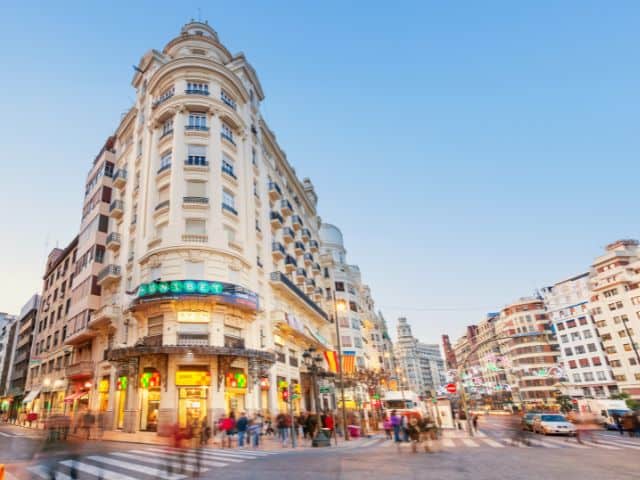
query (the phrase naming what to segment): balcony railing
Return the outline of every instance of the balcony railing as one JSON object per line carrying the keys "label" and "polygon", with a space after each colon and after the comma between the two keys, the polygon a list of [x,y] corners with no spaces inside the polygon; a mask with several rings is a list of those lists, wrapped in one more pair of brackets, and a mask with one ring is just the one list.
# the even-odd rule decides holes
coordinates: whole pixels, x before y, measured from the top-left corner
{"label": "balcony railing", "polygon": [[196,334],[178,333],[177,338],[177,345],[182,346],[209,346],[209,334]]}
{"label": "balcony railing", "polygon": [[192,131],[209,131],[209,127],[205,125],[188,124],[188,125],[185,126],[185,130]]}
{"label": "balcony railing", "polygon": [[304,260],[305,264],[310,265],[312,265],[314,261],[313,255],[310,253],[305,253],[304,256]]}
{"label": "balcony railing", "polygon": [[185,91],[185,94],[210,96],[209,95],[209,90],[205,89],[191,89],[187,88]]}
{"label": "balcony railing", "polygon": [[171,162],[168,162],[164,164],[158,169],[157,174],[159,174],[171,168]]}
{"label": "balcony railing", "polygon": [[245,347],[245,340],[242,338],[229,335],[224,335],[224,346],[228,348],[244,349]]}
{"label": "balcony railing", "polygon": [[293,230],[289,227],[284,227],[282,231],[283,233],[283,240],[288,243],[289,242],[293,241],[295,237],[295,234]]}
{"label": "balcony railing", "polygon": [[280,202],[281,213],[286,216],[286,215],[290,215],[292,212],[292,208],[291,204],[288,200],[284,199]]}
{"label": "balcony railing", "polygon": [[108,281],[119,280],[121,276],[121,267],[117,265],[111,264],[108,265],[99,272],[97,276],[97,283],[100,284],[105,283]]}
{"label": "balcony railing", "polygon": [[303,227],[303,223],[301,219],[298,215],[293,215],[291,218],[292,225],[294,230],[298,230]]}
{"label": "balcony railing", "polygon": [[208,204],[209,202],[209,198],[207,197],[191,196],[185,196],[182,201],[186,204]]}
{"label": "balcony railing", "polygon": [[164,335],[161,334],[157,335],[152,335],[146,336],[143,338],[143,342],[144,346],[151,347],[155,347],[162,346],[163,344],[163,336]]}
{"label": "balcony railing", "polygon": [[117,217],[121,216],[123,214],[124,208],[124,202],[121,200],[115,200],[111,202],[109,211],[112,216]]}
{"label": "balcony railing", "polygon": [[295,250],[297,254],[300,254],[304,252],[305,251],[305,247],[303,243],[299,241],[296,241],[294,245]]}
{"label": "balcony railing", "polygon": [[106,240],[106,244],[107,248],[116,249],[120,247],[121,241],[121,237],[119,233],[115,232],[110,232],[112,233],[109,233]]}
{"label": "balcony railing", "polygon": [[207,161],[206,157],[196,156],[192,156],[194,157],[190,157],[185,160],[185,165],[192,166],[200,166],[205,167],[209,165],[208,161]]}
{"label": "balcony railing", "polygon": [[156,211],[166,208],[169,208],[170,204],[170,200],[166,200],[161,202],[156,205],[155,210]]}
{"label": "balcony railing", "polygon": [[113,182],[115,186],[119,188],[120,187],[124,186],[126,184],[127,176],[127,170],[125,169],[118,169],[113,178]]}
{"label": "balcony railing", "polygon": [[271,211],[270,214],[270,220],[273,227],[277,227],[282,225],[283,221],[283,217],[277,212]]}
{"label": "balcony railing", "polygon": [[231,177],[234,179],[237,179],[236,175],[235,175],[233,167],[229,165],[223,163],[222,168],[221,167],[222,172]]}
{"label": "balcony railing", "polygon": [[271,200],[275,200],[282,197],[282,192],[278,184],[274,182],[269,182],[268,187],[269,195],[271,199]]}
{"label": "balcony railing", "polygon": [[236,102],[225,94],[224,92],[221,92],[221,101],[234,110],[236,110]]}
{"label": "balcony railing", "polygon": [[329,318],[327,314],[288,278],[287,276],[280,272],[272,272],[270,276],[271,282],[279,282],[286,286],[289,290],[289,291],[293,293],[298,297],[308,306],[312,309],[319,315],[323,318],[328,321]]}
{"label": "balcony railing", "polygon": [[285,260],[285,269],[289,272],[293,271],[297,267],[297,263],[296,259],[292,256],[290,255],[286,255]]}
{"label": "balcony railing", "polygon": [[286,255],[286,251],[283,245],[279,242],[272,242],[272,253],[273,253],[275,257],[276,255],[280,256],[280,258],[284,257]]}
{"label": "balcony railing", "polygon": [[317,252],[319,248],[319,244],[318,241],[314,240],[310,240],[309,244],[310,246],[310,250],[313,251]]}
{"label": "balcony railing", "polygon": [[225,203],[222,203],[222,209],[227,211],[237,216],[238,214],[237,210],[232,206]]}
{"label": "balcony railing", "polygon": [[69,378],[86,378],[93,377],[95,365],[93,361],[79,361],[70,365],[65,368],[65,376]]}
{"label": "balcony railing", "polygon": [[232,135],[229,134],[224,132],[221,132],[221,137],[233,145],[235,145],[235,142]]}
{"label": "balcony railing", "polygon": [[311,236],[311,233],[309,229],[307,228],[302,228],[301,232],[301,236],[303,240],[308,241]]}
{"label": "balcony railing", "polygon": [[304,277],[305,279],[307,278],[307,274],[305,269],[303,268],[297,268],[295,274],[296,272],[296,277]]}

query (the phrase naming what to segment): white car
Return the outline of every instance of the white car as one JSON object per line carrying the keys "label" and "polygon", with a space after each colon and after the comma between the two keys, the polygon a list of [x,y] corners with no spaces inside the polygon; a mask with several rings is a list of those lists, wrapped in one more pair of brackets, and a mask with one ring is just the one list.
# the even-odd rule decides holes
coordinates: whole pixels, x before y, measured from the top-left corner
{"label": "white car", "polygon": [[575,425],[569,422],[563,415],[557,414],[537,414],[533,422],[533,431],[536,433],[540,433],[546,435],[551,434],[576,435],[576,429]]}

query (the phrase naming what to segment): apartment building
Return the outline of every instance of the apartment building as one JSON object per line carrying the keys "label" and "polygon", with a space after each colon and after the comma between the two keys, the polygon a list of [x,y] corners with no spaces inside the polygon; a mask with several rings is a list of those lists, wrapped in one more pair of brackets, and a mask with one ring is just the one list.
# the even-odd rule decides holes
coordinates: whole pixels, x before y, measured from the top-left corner
{"label": "apartment building", "polygon": [[501,356],[505,359],[506,377],[511,389],[514,403],[518,405],[550,405],[555,403],[556,384],[561,378],[560,352],[556,337],[551,325],[542,296],[522,297],[503,308],[496,323],[495,330],[500,337],[499,344]]}
{"label": "apartment building", "polygon": [[445,369],[439,345],[435,344],[425,344],[420,342],[413,336],[411,327],[405,317],[399,317],[397,328],[397,341],[394,346],[397,365],[400,375],[401,388],[409,389],[421,395],[429,396],[445,383]]}
{"label": "apartment building", "polygon": [[9,395],[13,397],[14,405],[25,403],[29,400],[29,394],[25,398],[25,388],[27,379],[30,356],[36,320],[41,301],[39,294],[34,294],[25,304],[22,308],[19,316],[16,337],[16,341],[12,358],[12,366],[10,377]]}
{"label": "apartment building", "polygon": [[574,397],[588,397],[605,398],[618,392],[601,339],[590,311],[589,304],[590,291],[588,272],[557,283],[544,291],[544,297],[549,317],[555,329],[560,347],[560,352],[565,380],[559,383],[559,389],[566,395]]}
{"label": "apartment building", "polygon": [[451,343],[449,335],[443,333],[442,338],[443,348],[445,360],[445,365],[448,370],[453,370],[457,369],[457,361],[456,357],[455,352]]}
{"label": "apartment building", "polygon": [[[640,331],[640,249],[638,240],[625,239],[617,241],[607,246],[604,253],[593,261],[589,276],[590,295],[589,306],[605,352],[609,360],[609,365],[620,392],[628,393],[634,398],[640,398],[640,348],[636,337]],[[603,364],[601,370],[605,376],[608,370]]]}
{"label": "apartment building", "polygon": [[52,414],[64,413],[68,382],[66,369],[72,362],[72,347],[63,345],[67,332],[78,242],[78,235],[63,249],[55,248],[49,253],[45,266],[41,297],[41,305],[35,325],[29,372],[27,377],[26,388],[29,392],[25,400],[25,405],[29,411],[37,413],[42,417]]}

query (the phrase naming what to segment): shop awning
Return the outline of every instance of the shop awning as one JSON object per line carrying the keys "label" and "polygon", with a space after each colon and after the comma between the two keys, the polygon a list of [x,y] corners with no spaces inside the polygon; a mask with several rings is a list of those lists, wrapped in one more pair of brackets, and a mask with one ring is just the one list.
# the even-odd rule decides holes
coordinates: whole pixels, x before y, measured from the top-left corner
{"label": "shop awning", "polygon": [[64,400],[65,403],[73,403],[75,400],[87,395],[88,395],[88,391],[83,391],[81,392],[77,392],[66,397]]}
{"label": "shop awning", "polygon": [[40,388],[36,388],[36,389],[30,391],[25,397],[22,402],[23,403],[29,403],[33,401],[39,394],[40,392]]}

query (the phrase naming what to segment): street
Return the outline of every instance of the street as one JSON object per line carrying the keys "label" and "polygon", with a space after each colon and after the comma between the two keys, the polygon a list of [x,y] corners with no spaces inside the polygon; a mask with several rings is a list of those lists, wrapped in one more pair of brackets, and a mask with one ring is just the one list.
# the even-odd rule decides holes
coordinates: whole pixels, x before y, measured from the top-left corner
{"label": "street", "polygon": [[[60,450],[33,459],[34,452],[38,451],[42,442],[25,434],[18,435],[21,429],[0,427],[0,459],[7,464],[9,478],[28,479],[48,479],[50,470],[56,470],[58,479],[69,480],[74,464],[80,479],[99,479],[121,480],[161,478],[176,480],[197,475],[199,458],[200,464],[200,478],[245,479],[319,478],[323,479],[396,478],[484,479],[630,479],[637,473],[636,464],[629,459],[636,457],[640,447],[640,438],[621,437],[617,432],[595,431],[594,440],[581,445],[574,439],[527,434],[531,445],[515,447],[511,445],[512,432],[507,428],[508,420],[502,417],[483,417],[480,421],[480,433],[472,438],[456,431],[446,431],[434,453],[412,453],[408,444],[398,446],[378,435],[370,439],[362,439],[323,449],[275,447],[276,442],[271,439],[268,450],[235,449],[231,450],[207,447],[198,454],[193,449],[183,454],[165,446],[110,442],[72,442]],[[184,465],[184,474],[180,469],[181,461]]]}

